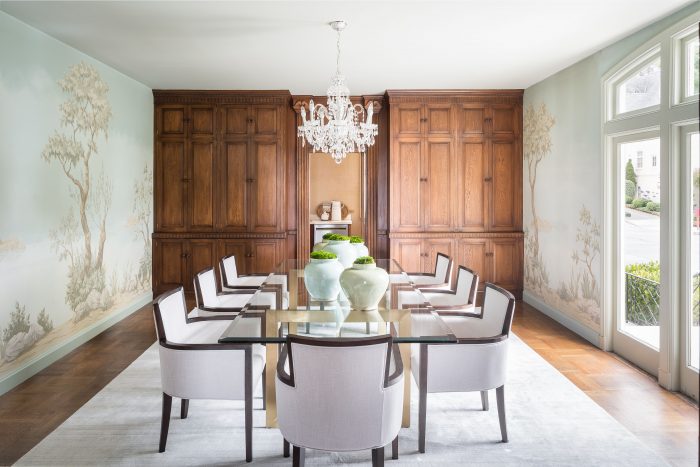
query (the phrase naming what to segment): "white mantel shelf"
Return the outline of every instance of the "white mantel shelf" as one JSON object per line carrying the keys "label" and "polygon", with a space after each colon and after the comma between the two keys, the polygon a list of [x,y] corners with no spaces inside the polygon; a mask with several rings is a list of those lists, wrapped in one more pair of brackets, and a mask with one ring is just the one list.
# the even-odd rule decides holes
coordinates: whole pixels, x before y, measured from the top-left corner
{"label": "white mantel shelf", "polygon": [[352,224],[352,220],[343,220],[337,221],[327,220],[325,221],[317,218],[313,218],[310,220],[310,224],[315,225],[321,224],[328,225],[350,225]]}

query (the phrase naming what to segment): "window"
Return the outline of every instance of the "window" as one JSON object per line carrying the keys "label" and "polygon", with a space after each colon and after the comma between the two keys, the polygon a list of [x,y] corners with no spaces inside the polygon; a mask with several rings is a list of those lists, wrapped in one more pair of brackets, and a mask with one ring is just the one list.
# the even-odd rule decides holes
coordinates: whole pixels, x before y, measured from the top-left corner
{"label": "window", "polygon": [[[605,153],[604,185],[605,213],[603,224],[603,274],[607,279],[602,285],[606,345],[614,351],[659,378],[660,384],[670,389],[680,390],[698,401],[700,332],[698,325],[700,313],[700,228],[700,182],[695,182],[700,176],[700,137],[698,111],[700,92],[698,21],[700,12],[695,12],[656,36],[610,70],[603,78],[603,133]],[[628,174],[633,165],[636,172],[632,180]]]}
{"label": "window", "polygon": [[617,100],[616,113],[620,114],[660,105],[660,83],[661,71],[660,56],[656,56],[652,61],[643,64],[632,72],[634,73],[616,86]]}

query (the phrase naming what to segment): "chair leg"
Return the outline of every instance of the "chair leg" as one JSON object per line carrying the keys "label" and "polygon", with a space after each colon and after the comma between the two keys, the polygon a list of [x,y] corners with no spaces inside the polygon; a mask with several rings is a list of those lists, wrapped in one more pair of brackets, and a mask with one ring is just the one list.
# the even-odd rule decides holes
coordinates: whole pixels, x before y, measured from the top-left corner
{"label": "chair leg", "polygon": [[252,435],[253,413],[253,399],[252,376],[252,347],[248,346],[245,350],[245,379],[244,383],[245,403],[245,433],[246,455],[246,462],[251,462],[253,457],[252,454]]}
{"label": "chair leg", "polygon": [[303,467],[305,463],[305,448],[299,447],[297,446],[293,446],[293,467]]}
{"label": "chair leg", "polygon": [[502,437],[502,442],[507,443],[508,441],[507,431],[506,424],[506,416],[504,394],[504,386],[501,386],[496,389],[497,401],[498,414],[499,418],[500,429]]}
{"label": "chair leg", "polygon": [[398,435],[397,435],[395,439],[392,442],[392,459],[395,460],[399,458],[398,445],[398,440],[399,442]]}
{"label": "chair leg", "polygon": [[481,395],[482,407],[483,411],[488,411],[489,409],[489,402],[488,391],[481,391]]}
{"label": "chair leg", "polygon": [[262,377],[261,381],[262,387],[262,409],[266,411],[266,365],[263,369]]}
{"label": "chair leg", "polygon": [[186,419],[188,415],[189,403],[189,399],[181,399],[180,415],[181,419]]}
{"label": "chair leg", "polygon": [[383,446],[378,448],[372,449],[372,466],[375,467],[383,467],[384,465],[384,448]]}
{"label": "chair leg", "polygon": [[162,412],[161,429],[159,447],[159,452],[164,452],[166,446],[169,427],[170,418],[172,403],[172,397],[165,393],[163,393],[162,404]]}
{"label": "chair leg", "polygon": [[418,438],[419,450],[420,453],[425,453],[426,435],[426,423],[427,401],[427,355],[428,353],[426,344],[421,344],[420,348],[419,379],[419,411],[418,415],[419,419],[419,434]]}
{"label": "chair leg", "polygon": [[283,457],[287,458],[290,457],[290,443],[285,439],[283,439]]}
{"label": "chair leg", "polygon": [[368,322],[366,322],[366,334],[370,334],[370,323]]}

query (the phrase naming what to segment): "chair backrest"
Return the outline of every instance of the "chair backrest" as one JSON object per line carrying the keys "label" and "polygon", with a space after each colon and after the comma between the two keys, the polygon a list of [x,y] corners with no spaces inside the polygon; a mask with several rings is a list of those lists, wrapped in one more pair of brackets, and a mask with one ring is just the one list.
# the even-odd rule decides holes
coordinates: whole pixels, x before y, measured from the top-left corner
{"label": "chair backrest", "polygon": [[153,304],[154,318],[156,326],[156,331],[159,342],[169,341],[176,343],[183,343],[188,333],[187,320],[187,310],[183,286],[177,288],[162,294],[154,300]]}
{"label": "chair backrest", "polygon": [[482,306],[482,315],[484,335],[494,336],[501,334],[509,335],[511,329],[515,304],[515,299],[513,295],[506,290],[491,283],[485,283],[485,289],[484,298]]}
{"label": "chair backrest", "polygon": [[[305,421],[286,421],[304,426],[294,428],[300,438],[309,440],[316,449],[339,450],[349,450],[366,449],[382,437],[382,425],[379,421],[384,408],[384,388],[390,375],[392,339],[389,335],[364,338],[334,339],[309,338],[290,335],[287,341],[290,382],[296,389],[295,404],[299,413],[305,414]],[[286,420],[280,419],[280,428]]]}
{"label": "chair backrest", "polygon": [[442,279],[444,283],[449,283],[451,278],[452,268],[452,261],[450,257],[442,253],[437,253],[435,271],[435,277],[438,279]]}
{"label": "chair backrest", "polygon": [[214,269],[210,267],[201,271],[195,275],[194,280],[196,303],[198,307],[216,307],[218,304],[217,287]]}
{"label": "chair backrest", "polygon": [[221,258],[219,264],[221,284],[225,286],[238,277],[235,255],[229,255]]}
{"label": "chair backrest", "polygon": [[475,272],[470,269],[463,266],[459,266],[455,289],[456,296],[462,298],[459,302],[474,304],[478,287],[479,277]]}

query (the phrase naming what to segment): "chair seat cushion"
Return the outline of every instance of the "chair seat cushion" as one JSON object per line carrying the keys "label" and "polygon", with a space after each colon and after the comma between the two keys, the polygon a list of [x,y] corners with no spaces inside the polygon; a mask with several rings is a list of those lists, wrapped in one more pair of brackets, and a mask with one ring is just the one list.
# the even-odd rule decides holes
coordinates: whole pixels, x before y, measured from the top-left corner
{"label": "chair seat cushion", "polygon": [[267,279],[267,276],[241,276],[232,279],[228,279],[228,286],[235,287],[257,287],[261,286],[263,282]]}
{"label": "chair seat cushion", "polygon": [[417,275],[415,276],[409,276],[412,281],[417,285],[435,285],[444,284],[444,280],[441,278],[437,278],[433,276],[427,276]]}

